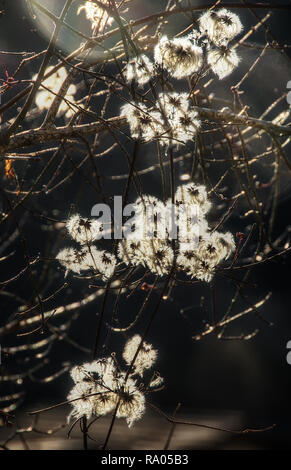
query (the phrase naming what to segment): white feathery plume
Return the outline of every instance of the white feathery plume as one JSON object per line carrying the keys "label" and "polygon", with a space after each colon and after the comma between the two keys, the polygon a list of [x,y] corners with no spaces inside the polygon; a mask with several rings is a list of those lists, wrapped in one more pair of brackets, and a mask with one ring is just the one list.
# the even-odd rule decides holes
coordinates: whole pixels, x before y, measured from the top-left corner
{"label": "white feathery plume", "polygon": [[239,18],[236,14],[224,8],[217,11],[215,10],[210,10],[204,13],[199,19],[200,29],[201,33],[206,35],[214,44],[218,46],[226,44],[236,36],[242,31],[243,27]]}
{"label": "white feathery plume", "polygon": [[[156,361],[158,352],[154,349],[153,349],[152,345],[144,341],[139,351],[134,364],[134,374],[139,374],[137,375],[143,376],[145,370],[151,368]],[[130,365],[137,351],[142,339],[140,335],[134,335],[131,339],[127,341],[122,355],[127,365]]]}
{"label": "white feathery plume", "polygon": [[[78,9],[77,14],[84,10],[87,18],[91,23],[93,29],[98,27],[98,31],[103,31],[106,26],[110,26],[113,23],[114,19],[110,17],[106,10],[102,8],[98,5],[94,3],[90,0],[85,2],[85,5],[80,6]],[[108,0],[98,0],[103,4],[108,6]]]}
{"label": "white feathery plume", "polygon": [[198,115],[197,111],[190,107],[189,101],[185,93],[180,94],[176,93],[160,93],[158,96],[158,101],[155,109],[147,109],[145,105],[141,103],[128,103],[121,108],[121,115],[126,116],[130,129],[132,137],[143,139],[146,143],[159,138],[161,145],[173,145],[177,147],[183,145],[188,141],[194,139],[200,127],[200,121],[197,117]]}
{"label": "white feathery plume", "polygon": [[139,239],[134,239],[128,238],[119,242],[118,249],[118,257],[127,265],[137,266],[143,264],[143,257],[141,249],[142,249],[142,241]]}
{"label": "white feathery plume", "polygon": [[142,86],[149,82],[152,77],[153,77],[154,73],[154,65],[151,61],[146,55],[143,54],[134,58],[129,61],[126,67],[126,79],[130,84],[134,79],[141,86]]}
{"label": "white feathery plume", "polygon": [[99,220],[94,219],[82,218],[79,214],[75,214],[68,219],[66,225],[69,234],[71,238],[82,245],[86,245],[91,244],[95,241],[100,239],[104,230],[103,224],[98,221]]}
{"label": "white feathery plume", "polygon": [[[42,84],[45,88],[40,87],[36,95],[35,101],[36,105],[40,110],[49,109],[51,106],[56,96],[60,91],[61,87],[63,83],[66,79],[68,75],[65,67],[62,67],[53,74],[42,82]],[[74,96],[77,90],[76,86],[72,83],[68,88],[68,89],[61,103],[59,107],[57,116],[64,115],[69,119],[74,113],[74,106],[75,100]],[[54,67],[50,65],[46,70],[46,74],[50,72]],[[36,80],[37,76],[38,75],[34,75],[31,79]],[[70,102],[71,106],[68,105],[65,100]]]}
{"label": "white feathery plume", "polygon": [[175,199],[176,203],[181,204],[196,204],[199,208],[199,212],[205,214],[209,211],[211,207],[211,203],[208,198],[207,192],[205,186],[196,184],[191,182],[192,183],[185,184],[178,187],[175,194]]}
{"label": "white feathery plume", "polygon": [[101,276],[102,280],[106,281],[113,275],[116,264],[116,257],[112,254],[107,252],[98,250],[95,246],[89,246],[76,249],[71,247],[62,249],[55,258],[66,268],[67,271],[72,271],[79,274],[83,271],[91,270]]}
{"label": "white feathery plume", "polygon": [[234,48],[230,49],[226,47],[222,47],[218,49],[211,49],[207,54],[207,61],[213,72],[217,75],[219,79],[222,79],[229,75],[238,65],[240,61],[240,59],[235,49]]}
{"label": "white feathery plume", "polygon": [[[78,419],[85,416],[89,419],[93,416],[99,417],[113,412],[118,404],[116,417],[125,419],[129,427],[143,416],[145,411],[145,397],[140,386],[137,381],[137,377],[141,378],[145,369],[151,368],[155,361],[157,356],[157,351],[152,348],[152,344],[144,343],[143,347],[137,357],[134,371],[128,374],[119,370],[116,363],[112,357],[105,357],[95,361],[78,366],[73,367],[70,374],[75,384],[66,398],[71,402],[72,410],[68,418],[68,422],[71,417]],[[141,338],[139,335],[135,335],[132,339],[127,342],[123,354],[124,359],[128,365],[132,362],[134,356]],[[151,384],[149,388],[154,388],[158,384]],[[161,377],[159,383],[161,383]]]}
{"label": "white feathery plume", "polygon": [[78,249],[71,247],[62,249],[57,255],[56,258],[66,269],[66,271],[72,271],[78,274],[89,269],[91,269],[92,265],[92,261],[88,263],[88,257],[89,253],[87,247]]}
{"label": "white feathery plume", "polygon": [[117,393],[120,400],[117,412],[116,414],[117,418],[125,418],[129,428],[133,425],[135,421],[141,419],[144,414],[145,410],[145,396],[138,388],[135,380],[129,377],[126,382]]}
{"label": "white feathery plume", "polygon": [[103,275],[103,281],[112,277],[114,273],[116,265],[116,258],[114,254],[107,252],[104,250],[100,251],[98,251],[96,258],[96,263],[98,271]]}
{"label": "white feathery plume", "polygon": [[150,271],[161,276],[168,274],[173,265],[174,259],[174,254],[173,250],[168,242],[164,240],[160,239],[150,239],[144,241],[142,245],[142,249],[144,250],[144,262]]}
{"label": "white feathery plume", "polygon": [[121,107],[120,115],[126,116],[130,129],[132,137],[136,139],[142,138],[146,141],[150,141],[154,139],[156,134],[155,130],[155,126],[157,126],[150,111],[143,103],[135,103],[131,102],[126,104]]}
{"label": "white feathery plume", "polygon": [[207,282],[209,282],[213,279],[215,264],[208,261],[203,260],[199,260],[196,265],[195,268],[195,272],[193,272],[193,276],[191,270],[189,270],[189,274],[193,277],[195,277],[199,280]]}
{"label": "white feathery plume", "polygon": [[203,57],[203,52],[201,48],[191,42],[191,40],[185,37],[170,39],[166,36],[163,36],[155,48],[154,58],[157,63],[168,71],[174,78],[181,79],[190,76],[199,71],[202,65]]}
{"label": "white feathery plume", "polygon": [[75,384],[67,396],[67,400],[71,402],[72,410],[68,417],[68,423],[71,418],[78,419],[85,416],[90,419],[94,413],[95,409],[95,403],[96,401],[91,394],[98,393],[95,384],[92,382],[87,382],[83,381]]}

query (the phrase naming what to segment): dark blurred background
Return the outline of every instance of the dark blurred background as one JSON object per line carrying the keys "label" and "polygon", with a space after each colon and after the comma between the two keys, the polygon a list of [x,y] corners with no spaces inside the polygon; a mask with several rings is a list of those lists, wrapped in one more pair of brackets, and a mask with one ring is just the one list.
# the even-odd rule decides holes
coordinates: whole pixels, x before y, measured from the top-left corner
{"label": "dark blurred background", "polygon": [[[155,320],[148,339],[160,352],[156,367],[165,379],[165,389],[151,397],[151,401],[170,414],[180,402],[179,417],[236,429],[247,427],[259,428],[277,423],[272,431],[244,436],[236,436],[180,426],[175,433],[172,446],[179,448],[288,448],[291,443],[290,433],[291,417],[290,403],[291,367],[287,362],[287,342],[291,340],[290,299],[290,264],[287,258],[277,260],[254,268],[249,279],[250,287],[246,290],[249,300],[257,303],[272,290],[272,296],[260,310],[262,317],[273,325],[269,325],[252,313],[231,325],[227,333],[232,336],[259,331],[255,337],[247,341],[218,340],[213,334],[198,341],[192,338],[202,331],[209,320],[211,311],[209,286],[200,284],[190,288],[176,287],[173,298],[163,303]],[[90,167],[86,163],[81,173],[77,173],[64,185],[49,194],[43,193],[30,199],[18,216],[30,255],[53,256],[60,248],[70,244],[63,229],[38,215],[41,214],[64,222],[74,207],[84,216],[89,216],[92,206],[101,200],[83,176]],[[43,51],[47,46],[47,32],[52,28],[42,16],[40,21],[32,21],[23,0],[0,1],[0,6],[0,51]],[[287,54],[269,49],[243,86],[245,90],[244,102],[249,105],[249,114],[257,117],[278,97],[286,91],[286,84],[291,78],[290,60]],[[168,433],[168,424],[149,411],[147,418],[128,431],[123,423],[118,422],[116,435],[112,437],[112,448],[146,447],[157,448]],[[40,383],[26,379],[19,386],[28,390],[21,411],[31,410],[64,400],[72,384],[66,372],[52,382]],[[125,180],[111,180],[112,175],[126,174],[127,166],[123,155],[115,149],[110,154],[97,161],[106,198],[123,193]],[[36,372],[34,378],[41,379],[56,372],[69,362],[73,365],[88,361],[90,356],[65,342],[57,341],[48,354],[49,362],[44,368]],[[93,348],[97,315],[100,311],[102,299],[98,299],[93,304],[81,310],[79,318],[74,321],[70,330],[70,337],[86,348]],[[208,88],[219,98],[232,99],[230,86],[243,76],[260,52],[254,48],[239,48],[242,64],[230,77],[221,82],[216,81]],[[290,222],[290,186],[287,174],[282,176],[279,204],[274,232],[274,239],[287,229]],[[88,281],[75,279],[68,275],[68,288],[46,305],[46,309],[64,305],[88,295]],[[280,44],[290,44],[290,16],[287,12],[275,11],[267,23]],[[234,292],[234,284],[218,275],[216,283],[217,318],[221,318],[228,307]],[[144,297],[144,292],[137,292],[132,298],[121,298],[118,313],[121,325],[126,326],[133,318]],[[23,267],[23,244],[17,239],[1,256],[15,249],[15,254],[2,270],[0,279],[7,279]],[[241,218],[247,207],[242,203],[238,204],[224,228],[234,233],[238,231],[247,233],[254,220]],[[162,9],[166,2],[157,0],[139,1],[132,2],[135,17],[142,17]],[[144,191],[161,197],[161,183],[159,169],[142,177]],[[103,330],[104,353],[122,350],[126,337]],[[136,168],[143,169],[157,163],[155,146],[145,145],[140,153]],[[43,285],[43,295],[47,296],[61,285],[64,272],[53,263],[53,275],[45,280],[47,286]],[[1,295],[1,327],[17,310],[19,303]],[[30,278],[24,277],[7,288],[28,301],[31,295]],[[3,355],[2,360],[2,372],[24,370],[29,366],[24,360]],[[170,18],[166,30],[171,36],[189,25],[189,20],[180,14]],[[40,166],[14,164],[25,183],[31,183],[40,170]],[[79,45],[79,39],[67,31],[62,34],[58,47],[68,53]],[[246,30],[257,22],[250,12],[240,9],[239,14]],[[16,68],[19,58],[12,56],[0,56],[10,74]],[[57,14],[64,2],[60,0],[38,1]],[[117,115],[121,102],[111,100],[106,117]],[[247,149],[249,156],[264,150],[267,141],[262,137],[261,143]],[[53,445],[43,441],[35,445],[40,448],[70,446],[65,440],[58,443],[56,438]],[[269,180],[270,168],[262,166],[256,169],[262,182]],[[261,30],[249,39],[254,44],[265,44],[265,33]],[[30,78],[37,70],[37,61],[33,67],[29,65],[24,70],[21,78]],[[64,419],[65,409],[56,415],[44,416],[44,423],[53,423],[54,419]],[[237,190],[236,183],[229,178],[225,195],[232,196]],[[89,33],[89,28],[83,14],[74,25]],[[215,222],[224,213],[214,204],[210,219]],[[96,431],[100,439],[109,422],[106,417]],[[106,311],[106,321],[110,321],[110,315],[115,296],[109,299]],[[249,306],[241,299],[237,302],[234,313],[245,309]],[[148,317],[146,314],[134,331],[142,333]],[[177,175],[190,171],[187,162],[177,167]],[[110,141],[109,135],[100,138],[100,152]],[[3,346],[12,346],[20,340],[11,335]],[[158,290],[147,310],[149,315],[160,294]],[[74,21],[74,13],[81,2],[76,2],[67,18]],[[209,165],[209,174],[215,181],[216,167]],[[0,396],[11,393],[0,382]],[[86,89],[86,83],[81,83],[78,89],[81,97]],[[14,90],[2,96],[2,104],[13,95]],[[200,309],[201,297],[205,297],[206,312]],[[35,269],[36,276],[42,277],[41,266],[37,265]],[[72,151],[71,158],[80,161],[80,154]],[[124,137],[128,150],[132,150],[132,144]],[[288,103],[282,102],[280,110],[288,109]],[[262,18],[267,12],[257,10],[257,15]],[[33,119],[24,126],[36,126]],[[36,341],[41,339],[39,333],[32,338]],[[12,221],[7,233],[14,231]],[[27,418],[20,417],[20,422],[27,422]],[[250,244],[248,256],[255,245]],[[135,198],[133,189],[129,197]],[[3,232],[2,243],[7,238]],[[30,336],[25,341],[33,341]]]}

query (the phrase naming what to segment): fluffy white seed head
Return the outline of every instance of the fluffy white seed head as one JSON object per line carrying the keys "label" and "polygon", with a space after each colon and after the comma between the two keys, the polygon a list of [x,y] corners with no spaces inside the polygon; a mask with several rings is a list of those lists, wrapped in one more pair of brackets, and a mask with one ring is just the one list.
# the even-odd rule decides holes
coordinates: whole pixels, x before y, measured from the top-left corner
{"label": "fluffy white seed head", "polygon": [[[135,360],[134,367],[134,374],[139,374],[137,375],[143,376],[144,371],[151,368],[155,362],[157,358],[157,350],[153,349],[152,345],[144,341],[142,346]],[[128,366],[130,365],[134,357],[142,339],[140,335],[134,335],[131,339],[127,341],[123,353],[123,357]]]}
{"label": "fluffy white seed head", "polygon": [[[107,11],[89,0],[85,2],[85,5],[80,6],[77,13],[79,14],[82,11],[84,11],[87,19],[91,22],[92,29],[96,28],[98,32],[104,30],[106,26],[110,26],[113,23],[114,19],[108,15]],[[108,6],[108,0],[100,0],[100,2]]]}
{"label": "fluffy white seed head", "polygon": [[177,264],[181,270],[182,270],[192,278],[195,278],[202,281],[210,282],[212,278],[214,273],[215,263],[211,262],[208,260],[204,260],[199,252],[199,244],[197,248],[191,249],[180,250],[177,259]]}
{"label": "fluffy white seed head", "polygon": [[[176,239],[175,249],[176,253],[177,268],[194,278],[208,282],[212,279],[216,266],[231,255],[235,248],[233,236],[229,233],[211,232],[208,223],[206,216],[212,206],[205,187],[191,182],[177,187],[174,199],[174,206],[169,198],[165,203],[153,196],[146,195],[137,199],[135,205],[138,216],[133,223],[126,239],[119,242],[118,256],[125,264],[135,266],[142,266],[149,269],[153,273],[162,276],[168,274],[173,267],[175,258],[171,240]],[[151,208],[150,219],[146,213],[149,206]]]}
{"label": "fluffy white seed head", "polygon": [[134,265],[136,266],[141,265],[148,268],[152,272],[161,276],[168,274],[172,266],[174,258],[174,254],[172,249],[168,242],[162,239],[153,239],[133,240],[129,239],[129,240],[120,241],[118,253],[123,262],[129,265]]}
{"label": "fluffy white seed head", "polygon": [[85,416],[90,419],[94,413],[95,409],[95,405],[96,399],[91,395],[97,392],[97,388],[93,382],[87,382],[83,381],[75,384],[71,391],[67,396],[67,400],[71,401],[71,405],[73,409],[68,417],[68,422],[71,418],[78,419]]}
{"label": "fluffy white seed head", "polygon": [[71,404],[73,409],[69,417],[79,418],[86,415],[88,419],[93,415],[98,416],[103,416],[115,409],[117,397],[114,391],[116,380],[117,372],[112,358],[104,358],[90,363],[86,363],[81,366],[74,367],[71,372],[75,385],[67,397],[68,400],[74,400]]}
{"label": "fluffy white seed head", "polygon": [[155,48],[155,54],[154,52],[155,61],[169,72],[174,78],[181,79],[192,75],[200,70],[202,64],[203,52],[201,48],[190,41],[192,40],[183,37],[170,39],[166,36],[163,36]]}
{"label": "fluffy white seed head", "polygon": [[68,271],[72,271],[79,274],[83,271],[93,271],[95,274],[100,275],[102,280],[106,281],[113,275],[116,264],[116,258],[113,254],[103,251],[98,250],[95,246],[87,246],[76,249],[71,247],[65,248],[59,252],[56,258],[66,269]]}
{"label": "fluffy white seed head", "polygon": [[157,108],[164,114],[165,114],[168,119],[171,120],[173,119],[177,112],[181,114],[187,113],[189,109],[189,103],[188,94],[186,93],[168,92],[170,93],[160,92],[158,96]]}
{"label": "fluffy white seed head", "polygon": [[225,47],[220,47],[222,48],[210,50],[207,54],[207,61],[213,72],[221,79],[225,78],[227,76],[239,65],[240,59],[235,49],[229,49]]}
{"label": "fluffy white seed head", "polygon": [[88,376],[89,375],[98,385],[108,389],[114,388],[114,384],[116,379],[117,374],[116,367],[115,363],[112,357],[104,357],[94,361],[90,363],[86,363],[82,365],[82,366]]}
{"label": "fluffy white seed head", "polygon": [[141,240],[139,239],[132,239],[131,238],[120,241],[118,247],[118,255],[121,260],[127,265],[130,265],[137,266],[142,263]]}
{"label": "fluffy white seed head", "polygon": [[209,211],[211,207],[211,203],[208,198],[207,192],[205,186],[202,185],[198,185],[194,183],[187,183],[189,184],[182,185],[178,187],[175,194],[175,198],[176,204],[195,204],[199,207],[199,211],[205,214]]}
{"label": "fluffy white seed head", "polygon": [[187,143],[189,141],[194,139],[200,127],[200,122],[198,118],[198,113],[191,107],[186,93],[178,93],[172,92],[170,93],[160,93],[158,96],[158,102],[157,106],[159,109],[158,114],[156,118],[160,123],[164,123],[159,131],[160,143],[166,145],[173,145],[177,147]]}
{"label": "fluffy white seed head", "polygon": [[157,124],[154,120],[152,115],[147,107],[142,103],[135,103],[131,102],[133,103],[128,103],[122,106],[120,114],[123,116],[126,116],[130,129],[132,137],[136,139],[142,138],[146,141],[154,140],[155,134],[155,127]]}
{"label": "fluffy white seed head", "polygon": [[66,271],[71,271],[80,274],[82,270],[83,272],[92,268],[92,261],[90,261],[88,257],[89,253],[87,248],[81,248],[77,249],[70,247],[62,249],[57,255],[56,258],[59,262],[61,264],[66,268]]}
{"label": "fluffy white seed head", "polygon": [[102,274],[103,280],[105,280],[110,279],[113,275],[115,270],[116,264],[116,259],[115,255],[104,250],[102,250],[97,252],[96,255],[96,263],[98,271]]}
{"label": "fluffy white seed head", "polygon": [[180,250],[189,250],[196,249],[202,237],[207,233],[208,229],[208,223],[203,214],[189,216],[186,218],[182,212],[182,217],[180,214],[179,223],[179,230],[178,237]]}
{"label": "fluffy white seed head", "polygon": [[190,109],[184,113],[182,112],[175,115],[172,125],[173,127],[173,133],[175,140],[176,145],[186,144],[189,141],[194,140],[196,135],[199,130],[201,122],[198,118],[198,114],[196,110]]}
{"label": "fluffy white seed head", "polygon": [[234,239],[230,232],[225,233],[215,232],[205,232],[203,236],[199,236],[199,244],[191,248],[191,244],[186,249],[180,248],[177,258],[177,263],[178,267],[192,277],[203,281],[210,282],[217,266],[225,259],[229,258],[235,247]]}
{"label": "fluffy white seed head", "polygon": [[145,410],[145,397],[143,393],[139,390],[134,379],[128,378],[126,382],[122,387],[117,393],[120,400],[117,412],[116,414],[117,418],[125,418],[128,425],[130,428],[135,422],[143,417]]}
{"label": "fluffy white seed head", "polygon": [[228,259],[235,249],[235,243],[233,235],[229,232],[224,233],[218,232],[216,231],[211,234],[212,241],[217,245],[218,250],[220,254],[220,258],[219,261],[223,260],[224,259]]}
{"label": "fluffy white seed head", "polygon": [[87,368],[85,363],[83,366],[76,366],[71,369],[70,374],[72,378],[75,383],[81,382],[87,378],[88,374]]}
{"label": "fluffy white seed head", "polygon": [[126,67],[126,79],[130,84],[134,80],[141,86],[142,86],[149,82],[152,77],[153,77],[154,73],[154,65],[151,61],[146,55],[143,54],[134,58],[129,61]]}
{"label": "fluffy white seed head", "polygon": [[195,267],[198,261],[196,253],[196,250],[197,246],[192,247],[194,248],[188,247],[185,249],[180,249],[177,258],[177,265],[179,269],[189,273],[189,271],[193,273],[195,272]]}
{"label": "fluffy white seed head", "polygon": [[147,239],[148,238],[159,238],[163,239],[167,238],[166,216],[165,211],[165,207],[164,203],[157,198],[153,196],[147,195],[142,196],[144,197],[140,197],[135,201],[134,205],[136,213],[136,220],[134,221],[134,225],[135,231],[132,233],[131,238]]}
{"label": "fluffy white seed head", "polygon": [[143,103],[128,103],[121,108],[121,115],[126,116],[130,129],[133,138],[139,138],[147,142],[158,139],[162,145],[173,145],[177,147],[186,144],[187,141],[194,139],[200,127],[200,121],[197,112],[191,107],[186,93],[176,93],[160,93],[155,108],[148,109]]}
{"label": "fluffy white seed head", "polygon": [[206,12],[201,16],[199,20],[201,33],[206,35],[214,44],[218,46],[226,44],[241,32],[243,28],[240,20],[238,16],[234,13],[224,8],[217,11],[215,10],[211,10]]}
{"label": "fluffy white seed head", "polygon": [[[179,247],[177,257],[177,267],[192,277],[203,281],[210,282],[214,274],[216,266],[225,259],[229,258],[235,247],[233,236],[228,232],[224,234],[219,232],[210,232],[206,216],[211,206],[205,186],[192,183],[179,186],[175,194],[175,201],[179,216],[183,220],[183,224],[179,223]],[[190,207],[191,217],[183,208]],[[193,211],[194,206],[197,210]]]}
{"label": "fluffy white seed head", "polygon": [[[71,401],[72,411],[68,417],[69,421],[71,417],[77,419],[85,416],[89,419],[93,416],[102,416],[113,412],[118,404],[116,417],[125,419],[129,427],[136,421],[142,417],[145,411],[145,396],[137,382],[137,378],[142,376],[144,370],[150,368],[155,361],[157,355],[157,351],[153,350],[151,345],[145,343],[139,360],[137,356],[136,369],[131,373],[127,374],[119,370],[116,364],[111,357],[104,358],[75,367],[71,371],[71,376],[76,383],[66,398]],[[130,363],[136,351],[137,340],[140,341],[141,337],[136,334],[126,345],[123,355],[127,363]],[[150,388],[156,388],[158,383],[150,385]],[[160,377],[160,384],[162,380]]]}
{"label": "fluffy white seed head", "polygon": [[[63,83],[66,79],[68,75],[66,70],[63,66],[53,74],[42,82],[43,87],[40,87],[36,95],[35,101],[36,105],[40,110],[49,109],[51,106],[56,96],[60,91],[61,87]],[[63,100],[60,105],[58,111],[58,116],[62,115],[64,114],[67,118],[71,117],[74,113],[74,106],[75,100],[74,96],[77,90],[76,86],[72,83],[68,88]],[[51,66],[46,69],[46,74],[50,72],[54,68]],[[38,75],[34,75],[31,79],[36,80],[37,76]],[[70,102],[71,106],[69,106],[65,100]]]}
{"label": "fluffy white seed head", "polygon": [[144,254],[144,262],[150,271],[161,276],[165,275],[169,273],[173,265],[174,258],[174,254],[173,250],[168,242],[164,240],[158,239],[151,239],[145,240],[142,244],[142,250]]}
{"label": "fluffy white seed head", "polygon": [[195,273],[192,274],[189,270],[189,274],[193,277],[197,278],[197,279],[202,281],[209,282],[212,280],[215,271],[215,267],[214,263],[200,259],[197,263],[195,267]]}
{"label": "fluffy white seed head", "polygon": [[67,220],[66,227],[71,238],[82,245],[89,245],[93,242],[100,239],[104,231],[104,227],[102,223],[101,223],[95,219],[82,218],[79,214],[75,214]]}
{"label": "fluffy white seed head", "polygon": [[203,260],[213,264],[216,265],[223,259],[223,251],[218,243],[216,238],[213,234],[209,233],[203,236],[201,241],[199,245],[199,253],[197,253],[197,257],[198,255],[202,261]]}

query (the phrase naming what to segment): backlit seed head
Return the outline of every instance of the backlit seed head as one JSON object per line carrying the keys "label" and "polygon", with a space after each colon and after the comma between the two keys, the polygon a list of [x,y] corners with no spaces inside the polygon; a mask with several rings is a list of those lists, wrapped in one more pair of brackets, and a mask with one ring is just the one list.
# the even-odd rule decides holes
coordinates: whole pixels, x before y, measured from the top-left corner
{"label": "backlit seed head", "polygon": [[224,8],[219,10],[211,10],[206,12],[201,16],[199,20],[200,28],[201,33],[206,35],[214,44],[218,46],[226,44],[241,32],[243,28],[240,20],[238,15]]}
{"label": "backlit seed head", "polygon": [[155,48],[155,60],[159,65],[167,70],[174,78],[181,79],[190,76],[199,71],[202,65],[203,56],[203,52],[201,48],[193,43],[190,39],[181,37],[170,40],[167,36],[163,36]]}

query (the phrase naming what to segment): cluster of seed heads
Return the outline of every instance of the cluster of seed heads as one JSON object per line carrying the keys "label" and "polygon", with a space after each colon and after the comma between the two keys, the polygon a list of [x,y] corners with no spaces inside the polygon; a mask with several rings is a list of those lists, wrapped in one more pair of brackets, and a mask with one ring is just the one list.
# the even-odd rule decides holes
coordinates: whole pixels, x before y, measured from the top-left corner
{"label": "cluster of seed heads", "polygon": [[[210,282],[215,272],[216,267],[224,260],[230,257],[235,248],[234,238],[230,232],[223,233],[211,230],[206,217],[211,207],[205,186],[190,183],[178,186],[174,198],[174,205],[170,199],[164,203],[154,196],[144,195],[136,200],[133,206],[135,214],[123,227],[124,238],[118,243],[118,258],[128,266],[142,266],[158,276],[168,275],[174,269],[202,281]],[[65,268],[79,274],[83,271],[91,271],[105,281],[110,279],[114,274],[117,264],[117,259],[115,255],[104,250],[99,250],[93,243],[101,238],[104,231],[104,223],[94,219],[85,219],[76,214],[68,219],[66,226],[69,234],[80,246],[78,248],[70,247],[62,249],[58,254],[56,258]]]}
{"label": "cluster of seed heads", "polygon": [[[215,268],[224,260],[230,257],[235,248],[234,238],[230,232],[223,233],[210,230],[206,217],[211,207],[206,188],[202,185],[197,185],[193,183],[188,183],[177,188],[173,206],[171,199],[164,203],[155,197],[146,195],[136,201],[134,206],[138,208],[134,222],[127,227],[128,231],[125,239],[119,242],[118,255],[125,264],[132,266],[142,265],[153,273],[161,276],[169,274],[171,270],[182,271],[193,278],[203,281],[210,282],[215,272]],[[172,231],[174,223],[177,228],[173,235]],[[173,221],[173,207],[175,212]]]}
{"label": "cluster of seed heads", "polygon": [[[239,64],[239,57],[234,46],[230,46],[230,42],[242,31],[242,25],[237,15],[223,8],[217,11],[212,10],[205,13],[198,19],[199,29],[193,31],[187,36],[170,39],[166,36],[161,37],[154,51],[154,62],[144,54],[138,55],[127,62],[125,76],[128,83],[134,81],[140,86],[144,86],[149,82],[159,73],[159,69],[167,71],[170,76],[176,79],[183,79],[195,75],[204,75],[211,70],[221,79],[229,75]],[[128,103],[121,108],[121,114],[127,117],[132,137],[147,142],[159,140],[161,144],[180,146],[193,139],[200,127],[200,123],[197,112],[192,108],[187,94],[169,93],[163,92],[158,95],[155,106],[147,106],[143,103],[137,101]]]}
{"label": "cluster of seed heads", "polygon": [[115,270],[116,264],[116,258],[113,254],[103,250],[99,250],[93,243],[101,238],[103,233],[105,232],[104,224],[95,219],[82,218],[79,214],[75,214],[68,219],[66,226],[68,233],[73,240],[79,244],[78,248],[70,247],[62,249],[58,254],[56,258],[65,268],[66,272],[71,271],[80,274],[81,272],[90,270],[96,274],[100,275],[101,279],[105,281],[111,278]]}
{"label": "cluster of seed heads", "polygon": [[[157,372],[153,373],[147,387],[140,382],[145,370],[152,368],[157,358],[157,351],[149,344],[144,341],[137,355],[132,368],[128,373],[122,371],[116,361],[116,357],[106,357],[80,366],[76,366],[71,369],[71,376],[74,382],[74,386],[66,398],[71,402],[72,410],[68,417],[68,421],[72,418],[78,419],[85,416],[89,419],[93,416],[98,417],[114,412],[117,406],[116,418],[125,418],[129,428],[136,421],[142,417],[145,411],[145,394],[157,389],[162,385],[163,380]],[[123,353],[123,358],[128,367],[130,366],[143,339],[138,335],[134,335],[126,344]]]}

